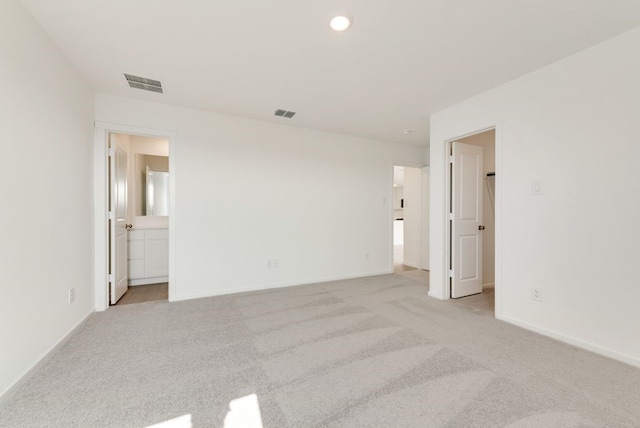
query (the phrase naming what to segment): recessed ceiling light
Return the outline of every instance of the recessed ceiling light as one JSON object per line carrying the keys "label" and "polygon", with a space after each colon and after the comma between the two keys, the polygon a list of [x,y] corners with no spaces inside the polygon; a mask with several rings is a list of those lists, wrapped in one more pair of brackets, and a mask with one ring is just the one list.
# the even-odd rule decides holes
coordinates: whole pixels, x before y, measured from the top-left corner
{"label": "recessed ceiling light", "polygon": [[347,30],[351,25],[351,20],[349,17],[345,16],[336,16],[330,20],[330,27],[335,31],[339,32]]}
{"label": "recessed ceiling light", "polygon": [[403,135],[410,135],[412,132],[412,130],[408,129],[404,130],[402,132]]}

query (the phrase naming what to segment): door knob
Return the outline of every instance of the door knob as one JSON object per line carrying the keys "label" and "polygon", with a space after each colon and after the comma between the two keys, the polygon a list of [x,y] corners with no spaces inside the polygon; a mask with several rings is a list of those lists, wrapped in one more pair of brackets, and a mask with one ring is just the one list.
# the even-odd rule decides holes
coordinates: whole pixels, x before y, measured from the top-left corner
{"label": "door knob", "polygon": [[132,229],[133,225],[132,227],[132,224],[125,224],[125,229]]}
{"label": "door knob", "polygon": [[478,227],[478,231],[479,229],[480,231],[485,230],[485,226],[481,225],[479,225]]}

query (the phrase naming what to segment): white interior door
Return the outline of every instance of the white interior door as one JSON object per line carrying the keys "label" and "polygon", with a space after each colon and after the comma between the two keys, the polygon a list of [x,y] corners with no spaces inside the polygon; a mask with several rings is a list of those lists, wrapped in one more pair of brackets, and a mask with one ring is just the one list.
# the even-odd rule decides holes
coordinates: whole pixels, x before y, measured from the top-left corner
{"label": "white interior door", "polygon": [[481,293],[483,276],[482,267],[482,218],[483,151],[482,147],[474,146],[458,142],[452,142],[452,190],[451,197],[452,221],[451,258],[452,266],[451,297],[456,298]]}
{"label": "white interior door", "polygon": [[112,135],[110,139],[111,155],[111,176],[110,184],[111,188],[110,241],[110,303],[113,305],[124,295],[128,287],[127,264],[127,227],[126,223],[127,203],[127,153],[120,147],[116,143],[116,138]]}

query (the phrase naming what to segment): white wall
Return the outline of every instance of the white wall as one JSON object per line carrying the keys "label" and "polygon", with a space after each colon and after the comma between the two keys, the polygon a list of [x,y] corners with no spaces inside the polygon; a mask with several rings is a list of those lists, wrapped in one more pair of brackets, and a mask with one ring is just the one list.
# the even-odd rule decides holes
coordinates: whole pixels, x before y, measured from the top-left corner
{"label": "white wall", "polygon": [[[393,225],[393,242],[394,246],[402,246],[404,242],[404,220],[394,220]],[[400,258],[403,258],[403,254],[399,254]]]}
{"label": "white wall", "polygon": [[486,172],[495,172],[495,130],[494,129],[457,140],[467,144],[478,146],[483,148],[483,222],[485,229],[482,236],[483,276],[483,285],[487,286],[495,284],[495,225],[494,206],[492,204],[488,186],[492,186],[493,193],[495,196],[495,178],[486,178]]}
{"label": "white wall", "polygon": [[[640,231],[635,222],[640,203],[640,148],[637,123],[640,116],[640,27],[631,31],[431,116],[431,166],[432,176],[431,219],[431,296],[447,298],[445,275],[445,141],[496,125],[496,226],[496,313],[499,318],[640,366],[640,320],[638,309],[640,294],[636,271]],[[530,299],[532,287],[542,288],[544,301],[540,303]],[[543,194],[531,195],[533,181],[541,182]]]}
{"label": "white wall", "polygon": [[[5,0],[0,3],[0,127],[3,136],[0,145],[2,200],[0,219],[3,229],[0,245],[0,264],[2,297],[0,301],[0,394],[4,394],[13,385],[89,313],[94,309],[92,265],[92,227],[93,97],[92,93],[18,1]],[[67,304],[68,290],[75,287],[75,303]]]}
{"label": "white wall", "polygon": [[421,245],[420,249],[421,257],[421,264],[420,268],[424,270],[430,270],[430,166],[421,167],[421,198],[422,202],[421,211],[421,234]]}
{"label": "white wall", "polygon": [[421,230],[420,226],[421,212],[421,168],[404,167],[404,185],[403,189],[404,207],[403,213],[404,219],[403,260],[403,264],[416,268],[420,268],[420,258]]}
{"label": "white wall", "polygon": [[[256,289],[388,272],[392,271],[391,167],[395,161],[423,163],[425,150],[419,147],[386,143],[334,134],[99,94],[96,98],[96,120],[177,132],[172,170],[176,180],[175,217],[175,280],[172,284],[176,300]],[[279,269],[267,269],[267,260],[278,260]]]}

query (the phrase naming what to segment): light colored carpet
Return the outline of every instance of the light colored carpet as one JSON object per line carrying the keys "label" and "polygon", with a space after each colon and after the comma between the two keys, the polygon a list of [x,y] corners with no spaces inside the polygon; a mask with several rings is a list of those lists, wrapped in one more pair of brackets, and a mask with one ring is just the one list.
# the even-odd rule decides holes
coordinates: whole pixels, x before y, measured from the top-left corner
{"label": "light colored carpet", "polygon": [[408,269],[404,269],[394,273],[409,278],[422,284],[426,287],[428,292],[429,272],[427,271],[413,268]]}
{"label": "light colored carpet", "polygon": [[640,370],[575,348],[495,320],[489,310],[480,310],[462,300],[443,302],[426,297],[426,285],[396,274],[174,303],[160,301],[114,307],[91,316],[81,329],[0,409],[0,427],[141,427],[190,414],[195,427],[223,427],[231,405],[237,416],[248,415],[238,410],[243,403],[257,402],[264,427],[636,427],[640,425]]}
{"label": "light colored carpet", "polygon": [[420,270],[403,264],[403,253],[404,249],[403,245],[394,245],[394,273],[400,275],[407,277],[423,284],[428,287],[429,272],[424,270]]}

